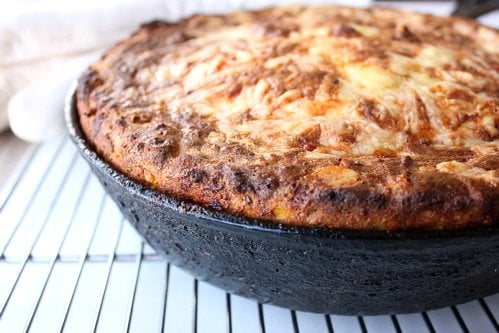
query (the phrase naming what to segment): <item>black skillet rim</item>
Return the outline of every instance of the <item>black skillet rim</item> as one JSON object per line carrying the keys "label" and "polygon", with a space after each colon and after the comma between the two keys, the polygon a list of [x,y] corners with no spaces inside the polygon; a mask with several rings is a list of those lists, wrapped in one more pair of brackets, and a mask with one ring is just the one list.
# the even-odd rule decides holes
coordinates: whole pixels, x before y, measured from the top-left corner
{"label": "black skillet rim", "polygon": [[499,224],[493,222],[491,226],[443,230],[407,230],[403,231],[359,230],[350,230],[321,227],[313,227],[291,226],[271,221],[253,219],[213,210],[198,205],[187,200],[179,199],[163,193],[155,191],[133,180],[115,169],[100,157],[87,142],[79,125],[79,119],[76,107],[76,90],[77,82],[73,82],[67,94],[64,109],[66,126],[68,130],[70,137],[86,160],[103,171],[123,186],[127,188],[137,196],[141,196],[143,199],[194,217],[206,219],[220,226],[241,228],[243,230],[250,230],[274,234],[285,235],[295,235],[319,237],[325,239],[356,239],[373,240],[406,239],[410,240],[425,239],[441,239],[466,237],[489,236],[499,233]]}

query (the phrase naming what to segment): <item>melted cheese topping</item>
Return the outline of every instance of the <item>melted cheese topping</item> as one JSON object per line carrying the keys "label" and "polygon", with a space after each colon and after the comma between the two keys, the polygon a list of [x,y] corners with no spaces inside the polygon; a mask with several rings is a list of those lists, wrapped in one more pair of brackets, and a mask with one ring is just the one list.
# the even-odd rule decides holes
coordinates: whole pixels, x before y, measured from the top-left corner
{"label": "melted cheese topping", "polygon": [[[252,13],[235,13],[224,18],[200,17],[187,21],[185,29],[188,40],[180,44],[156,64],[139,70],[136,76],[154,92],[156,102],[175,112],[193,112],[211,120],[216,124],[219,134],[207,139],[214,144],[229,140],[240,143],[262,155],[283,153],[295,149],[305,150],[307,158],[350,155],[405,155],[410,143],[425,140],[436,146],[469,148],[476,151],[485,145],[497,147],[499,136],[499,72],[499,35],[491,29],[468,25],[456,19],[443,24],[423,15],[397,13],[380,9],[369,11],[344,8],[311,8],[289,7],[272,10],[272,15],[279,19],[279,25],[269,21],[255,21]],[[355,174],[335,169],[317,173],[328,182],[355,183]],[[465,175],[472,174],[484,178],[486,170],[466,170],[458,173]],[[455,173],[444,165],[438,170]]]}
{"label": "melted cheese topping", "polygon": [[327,184],[331,186],[335,186],[339,187],[351,185],[355,184],[360,178],[358,173],[351,169],[339,166],[329,166],[318,169],[312,173],[312,176],[318,178],[323,181]]}
{"label": "melted cheese topping", "polygon": [[499,170],[486,170],[482,168],[475,167],[471,167],[467,164],[456,161],[450,161],[446,162],[442,162],[436,165],[436,169],[441,172],[449,173],[457,175],[465,176],[471,178],[481,179],[489,182],[493,184],[499,184]]}

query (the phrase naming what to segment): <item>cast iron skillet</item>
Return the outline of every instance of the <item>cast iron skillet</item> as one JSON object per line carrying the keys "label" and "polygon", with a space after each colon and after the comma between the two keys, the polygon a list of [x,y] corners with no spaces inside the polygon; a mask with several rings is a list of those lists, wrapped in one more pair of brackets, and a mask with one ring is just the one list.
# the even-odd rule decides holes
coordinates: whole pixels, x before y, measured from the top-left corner
{"label": "cast iron skillet", "polygon": [[232,293],[296,310],[353,315],[366,315],[415,312],[464,302],[499,292],[499,224],[495,222],[493,227],[450,231],[413,231],[392,233],[368,231],[347,231],[322,228],[289,227],[269,222],[240,217],[206,209],[193,203],[156,192],[130,179],[114,169],[99,157],[86,141],[80,129],[73,87],[68,97],[65,113],[70,136],[108,193],[118,205],[125,216],[151,246],[173,263],[195,276]]}

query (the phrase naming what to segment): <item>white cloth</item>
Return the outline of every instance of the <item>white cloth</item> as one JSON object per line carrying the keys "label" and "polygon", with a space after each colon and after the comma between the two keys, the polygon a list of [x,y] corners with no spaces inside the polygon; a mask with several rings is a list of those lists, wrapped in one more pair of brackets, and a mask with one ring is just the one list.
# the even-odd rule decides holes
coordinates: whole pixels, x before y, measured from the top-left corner
{"label": "white cloth", "polygon": [[10,98],[23,88],[35,82],[67,76],[68,71],[74,75],[96,57],[96,51],[105,47],[129,34],[142,22],[156,18],[164,18],[167,11],[166,0],[106,0],[67,1],[61,0],[19,0],[14,2],[1,2],[0,7],[0,130],[7,126],[7,109]]}

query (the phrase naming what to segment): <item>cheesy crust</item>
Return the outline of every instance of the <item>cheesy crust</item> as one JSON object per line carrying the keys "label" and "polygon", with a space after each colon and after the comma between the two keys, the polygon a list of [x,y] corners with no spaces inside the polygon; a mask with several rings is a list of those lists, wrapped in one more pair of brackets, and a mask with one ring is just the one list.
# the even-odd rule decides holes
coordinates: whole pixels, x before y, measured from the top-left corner
{"label": "cheesy crust", "polygon": [[499,32],[466,19],[440,17],[378,8],[364,9],[291,6],[248,12],[236,12],[223,16],[194,16],[176,23],[152,22],[112,48],[80,78],[77,90],[77,105],[82,128],[88,140],[102,157],[126,175],[157,190],[204,206],[234,214],[291,225],[367,230],[451,229],[495,224],[499,218]]}

